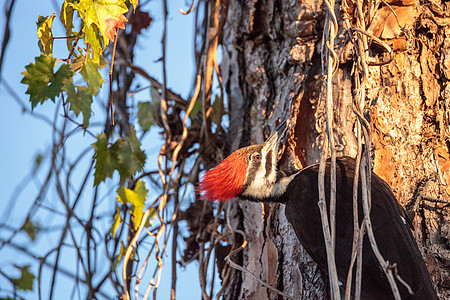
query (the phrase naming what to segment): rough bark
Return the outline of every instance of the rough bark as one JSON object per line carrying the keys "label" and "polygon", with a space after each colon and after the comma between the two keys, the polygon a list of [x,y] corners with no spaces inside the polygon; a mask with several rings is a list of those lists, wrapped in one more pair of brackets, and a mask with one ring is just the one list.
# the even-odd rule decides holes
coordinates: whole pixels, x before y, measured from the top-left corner
{"label": "rough bark", "polygon": [[[413,1],[397,1],[390,7],[397,13],[397,19],[386,6],[379,7],[367,31],[387,42],[394,49],[394,59],[389,65],[369,67],[365,115],[372,127],[373,170],[390,184],[400,204],[415,208],[415,235],[432,277],[433,282],[441,299],[450,297],[449,267],[450,263],[450,216],[448,207],[450,191],[450,84],[450,5],[434,0],[420,3]],[[274,126],[275,120],[290,118],[296,125],[291,134],[283,160],[283,166],[290,169],[303,167],[318,162],[321,146],[321,131],[325,116],[319,102],[322,86],[320,47],[324,14],[322,1],[267,0],[239,1],[230,0],[228,6],[228,14],[223,33],[223,61],[221,67],[224,85],[228,95],[230,119],[230,140],[233,150],[245,145],[263,142]],[[328,297],[327,274],[322,274],[298,242],[292,229],[285,218],[283,205],[264,205],[242,201],[233,203],[238,218],[247,236],[248,246],[242,251],[240,260],[245,267],[261,279],[294,298],[316,299]],[[343,154],[355,157],[357,148],[354,132],[355,117],[351,111],[355,89],[352,76],[354,54],[350,51],[351,43],[341,25],[336,47],[341,63],[334,77],[336,143],[343,145]],[[247,274],[236,271],[224,295],[224,299],[235,299],[236,295],[241,299],[275,299],[279,296],[262,286]],[[372,58],[379,61],[386,60],[388,55],[372,43],[369,53]]]}

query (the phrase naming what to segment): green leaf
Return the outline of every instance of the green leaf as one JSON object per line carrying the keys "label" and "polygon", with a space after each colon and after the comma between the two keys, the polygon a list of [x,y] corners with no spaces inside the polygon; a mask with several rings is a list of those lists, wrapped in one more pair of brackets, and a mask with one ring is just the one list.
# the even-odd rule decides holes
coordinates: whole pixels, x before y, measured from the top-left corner
{"label": "green leaf", "polygon": [[119,168],[119,163],[117,155],[118,149],[123,140],[119,139],[110,147],[108,147],[107,136],[103,133],[99,134],[97,137],[97,142],[93,144],[94,150],[95,150],[94,157],[95,162],[94,183],[95,186],[104,181],[107,177],[112,178],[113,172]]}
{"label": "green leaf", "polygon": [[222,118],[223,113],[222,108],[222,98],[217,95],[216,94],[215,99],[212,105],[212,109],[211,118],[212,122],[218,125],[220,125]]}
{"label": "green leaf", "polygon": [[80,71],[81,75],[82,75],[84,80],[88,83],[89,88],[89,92],[93,95],[96,96],[98,92],[102,85],[105,81],[100,74],[98,69],[97,68],[98,64],[97,64],[90,60],[87,60],[84,64]]}
{"label": "green leaf", "polygon": [[[66,36],[69,37],[73,36],[72,28],[73,29],[74,28],[73,23],[73,15],[75,10],[66,0],[62,5],[60,14],[60,18],[61,22],[66,30]],[[72,48],[72,39],[68,37],[67,42],[67,47],[71,52]]]}
{"label": "green leaf", "polygon": [[146,102],[138,102],[138,107],[137,116],[140,127],[145,131],[149,131],[150,127],[154,125],[154,107],[152,103],[148,101]]}
{"label": "green leaf", "polygon": [[137,230],[142,220],[144,212],[144,206],[148,191],[145,186],[145,183],[139,180],[136,184],[134,190],[129,189],[121,185],[117,190],[117,201],[124,204],[128,203],[132,205],[131,206],[130,210],[133,217],[132,218],[134,224],[134,228]]}
{"label": "green leaf", "polygon": [[109,41],[108,36],[110,36],[109,32],[109,27],[108,20],[115,19],[115,20],[124,19],[123,14],[129,11],[124,0],[98,0],[94,1],[90,0],[81,0],[78,4],[73,6],[79,13],[85,24],[85,26],[90,27],[95,24],[103,37],[104,46],[107,46]]}
{"label": "green leaf", "polygon": [[59,92],[58,93],[58,94],[62,91],[64,84],[67,80],[71,80],[73,75],[73,71],[70,69],[70,65],[66,64],[63,64],[54,75],[51,82],[51,87]]}
{"label": "green leaf", "polygon": [[53,70],[56,60],[52,55],[41,54],[40,56],[35,58],[35,63],[31,63],[25,67],[26,71],[22,73],[24,77],[20,83],[28,84],[28,88],[26,93],[30,95],[30,99],[33,108],[39,103],[43,103],[46,99],[50,98],[54,99],[60,92],[49,95],[47,89],[50,83],[53,76]]}
{"label": "green leaf", "polygon": [[35,278],[35,276],[29,271],[30,265],[26,265],[22,267],[15,265],[13,266],[17,268],[17,269],[21,271],[21,277],[17,278],[10,278],[11,282],[15,285],[17,289],[22,290],[33,290],[33,282]]}
{"label": "green leaf", "polygon": [[27,219],[23,227],[23,229],[27,234],[29,238],[33,241],[36,239],[36,236],[40,229],[40,228],[39,224],[34,224],[31,220]]}
{"label": "green leaf", "polygon": [[51,54],[41,54],[40,56],[35,58],[35,63],[31,63],[25,67],[26,71],[22,72],[24,77],[20,82],[29,85],[26,94],[30,94],[30,100],[33,109],[39,103],[43,103],[48,99],[52,99],[52,101],[61,93],[64,81],[72,77],[73,73],[67,64],[63,64],[55,74],[53,70],[56,60]]}
{"label": "green leaf", "polygon": [[118,153],[118,157],[120,165],[119,171],[122,180],[129,177],[133,175],[138,171],[142,170],[145,164],[146,154],[140,149],[141,143],[136,137],[136,133],[132,125],[130,128],[130,134],[120,146]]}
{"label": "green leaf", "polygon": [[100,70],[107,66],[108,64],[108,63],[102,55],[100,58],[100,60],[98,68]]}
{"label": "green leaf", "polygon": [[202,101],[198,99],[197,99],[195,104],[194,105],[194,106],[189,115],[189,117],[190,119],[194,119],[201,110],[202,106]]}
{"label": "green leaf", "polygon": [[91,114],[92,95],[86,86],[74,86],[72,78],[71,79],[65,82],[64,88],[67,92],[67,102],[71,104],[69,109],[74,112],[77,117],[81,111],[83,114],[83,124],[84,128],[88,127]]}
{"label": "green leaf", "polygon": [[94,157],[95,162],[94,185],[97,185],[108,177],[112,178],[114,170],[118,170],[121,178],[121,182],[133,175],[144,167],[146,155],[140,148],[141,145],[139,141],[136,137],[134,127],[130,127],[130,136],[124,139],[120,138],[110,147],[108,147],[107,136],[103,133],[97,136],[97,142],[93,144],[95,150]]}
{"label": "green leaf", "polygon": [[50,54],[52,53],[53,43],[52,26],[53,19],[55,18],[55,13],[53,13],[50,17],[46,16],[47,17],[39,16],[37,23],[36,21],[36,23],[38,27],[37,32],[41,45],[40,44],[41,52],[42,52],[42,47],[43,49],[46,54]]}
{"label": "green leaf", "polygon": [[112,233],[113,238],[115,238],[116,233],[119,226],[122,222],[122,219],[120,209],[118,205],[116,205],[116,212],[114,218],[113,224],[112,224],[110,232]]}

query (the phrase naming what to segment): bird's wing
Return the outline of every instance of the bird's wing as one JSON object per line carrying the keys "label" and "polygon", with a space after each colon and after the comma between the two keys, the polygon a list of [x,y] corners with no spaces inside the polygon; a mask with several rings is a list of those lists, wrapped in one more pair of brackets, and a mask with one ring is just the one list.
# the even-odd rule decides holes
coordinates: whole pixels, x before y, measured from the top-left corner
{"label": "bird's wing", "polygon": [[[433,291],[428,273],[408,224],[406,214],[402,206],[398,203],[389,186],[379,177],[372,172],[371,205],[370,217],[376,242],[383,257],[392,264],[396,263],[398,271],[401,277],[412,286],[414,291],[425,289]],[[293,227],[299,240],[309,254],[323,270],[327,271],[327,258],[325,249],[321,219],[318,204],[318,165],[314,165],[301,171],[289,185],[285,195],[286,207],[286,215]],[[340,281],[345,282],[349,266],[352,249],[353,235],[353,180],[355,173],[355,160],[348,157],[340,157],[337,161],[336,184],[337,189],[336,200],[336,239],[335,250],[336,264]],[[390,288],[383,271],[372,250],[366,233],[363,245],[363,289],[368,295],[391,296]],[[329,215],[329,200],[330,182],[329,178],[330,162],[328,161],[325,178],[325,190]],[[361,184],[359,184],[358,201],[358,215],[360,225],[364,215],[361,202]],[[405,288],[398,284],[402,295],[408,294]]]}

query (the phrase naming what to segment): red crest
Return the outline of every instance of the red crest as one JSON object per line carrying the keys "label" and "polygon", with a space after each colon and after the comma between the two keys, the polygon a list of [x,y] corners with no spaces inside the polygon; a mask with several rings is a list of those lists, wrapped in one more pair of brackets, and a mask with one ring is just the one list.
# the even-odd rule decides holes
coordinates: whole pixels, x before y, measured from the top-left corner
{"label": "red crest", "polygon": [[201,198],[211,201],[226,201],[238,195],[242,190],[246,177],[247,163],[245,158],[247,154],[247,150],[245,147],[234,152],[214,168],[207,171],[198,186],[197,191],[201,194]]}

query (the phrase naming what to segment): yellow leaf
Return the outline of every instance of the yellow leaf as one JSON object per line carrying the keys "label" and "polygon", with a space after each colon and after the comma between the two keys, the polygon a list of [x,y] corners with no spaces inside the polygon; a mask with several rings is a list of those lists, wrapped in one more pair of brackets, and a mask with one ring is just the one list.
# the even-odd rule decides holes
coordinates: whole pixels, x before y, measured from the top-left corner
{"label": "yellow leaf", "polygon": [[[72,36],[72,29],[74,28],[73,23],[73,15],[75,10],[72,5],[71,7],[69,4],[66,0],[62,5],[60,14],[60,18],[61,22],[65,28],[66,30],[66,36],[68,37]],[[69,38],[65,41],[67,42],[67,46],[69,50],[72,50],[72,40],[73,39]]]}
{"label": "yellow leaf", "polygon": [[[108,23],[104,20],[112,19],[121,20],[121,25],[126,19],[120,16],[128,12],[128,8],[125,4],[125,0],[80,0],[79,4],[71,4],[77,10],[84,22],[86,27],[90,28],[95,25],[96,34],[98,30],[102,33],[104,48],[108,45],[109,41],[107,32],[108,28]],[[92,36],[88,39],[92,40]],[[87,36],[88,33],[85,31]]]}
{"label": "yellow leaf", "polygon": [[120,213],[120,209],[116,204],[116,214],[115,214],[113,223],[111,227],[111,231],[114,239],[118,228],[122,221],[122,218]]}
{"label": "yellow leaf", "polygon": [[145,201],[148,191],[144,185],[146,184],[139,180],[136,184],[134,191],[123,186],[120,186],[117,190],[117,201],[127,205],[127,203],[131,204],[131,208],[130,208],[135,229],[139,227],[141,221],[144,213],[144,207]]}
{"label": "yellow leaf", "polygon": [[139,0],[130,0],[130,1],[133,6],[133,11],[134,9],[133,13],[134,11],[135,13],[136,7],[139,3]]}
{"label": "yellow leaf", "polygon": [[37,21],[38,28],[37,33],[40,40],[43,46],[45,53],[46,54],[50,54],[52,53],[53,41],[53,36],[51,30],[52,26],[52,22],[55,17],[55,13],[54,13],[49,17],[45,17],[39,16],[38,23]]}

